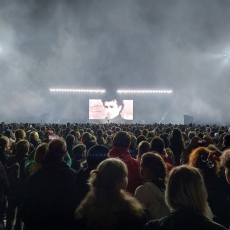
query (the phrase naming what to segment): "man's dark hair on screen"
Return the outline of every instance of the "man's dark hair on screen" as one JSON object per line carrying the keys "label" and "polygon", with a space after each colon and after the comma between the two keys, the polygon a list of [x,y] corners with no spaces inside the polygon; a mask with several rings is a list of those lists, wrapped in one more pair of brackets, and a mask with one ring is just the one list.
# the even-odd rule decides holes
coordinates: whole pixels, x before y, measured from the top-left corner
{"label": "man's dark hair on screen", "polygon": [[119,99],[109,98],[106,99],[101,99],[101,100],[103,104],[103,106],[106,101],[108,102],[112,101],[116,101],[119,108],[120,105],[121,107],[122,105],[122,110],[124,105],[123,100]]}

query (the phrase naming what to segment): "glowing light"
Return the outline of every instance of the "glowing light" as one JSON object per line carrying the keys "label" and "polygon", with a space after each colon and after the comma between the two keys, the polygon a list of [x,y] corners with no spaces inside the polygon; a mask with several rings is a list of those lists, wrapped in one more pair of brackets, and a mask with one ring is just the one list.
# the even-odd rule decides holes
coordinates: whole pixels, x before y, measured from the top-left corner
{"label": "glowing light", "polygon": [[105,90],[103,89],[60,89],[50,88],[50,92],[71,92],[86,93],[105,93]]}
{"label": "glowing light", "polygon": [[117,93],[121,94],[123,93],[127,94],[125,93],[132,93],[136,94],[137,92],[137,94],[141,93],[142,94],[169,94],[173,92],[172,90],[151,90],[147,89],[145,90],[141,90],[137,89],[133,90],[124,89],[124,90],[119,89],[118,91],[117,89]]}

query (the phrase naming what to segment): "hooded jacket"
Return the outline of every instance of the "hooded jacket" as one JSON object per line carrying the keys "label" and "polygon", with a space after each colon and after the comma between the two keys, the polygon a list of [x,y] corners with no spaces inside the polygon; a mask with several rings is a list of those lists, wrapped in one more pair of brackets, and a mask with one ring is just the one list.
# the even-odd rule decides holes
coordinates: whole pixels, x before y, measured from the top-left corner
{"label": "hooded jacket", "polygon": [[139,175],[139,171],[140,163],[137,159],[132,158],[130,154],[129,149],[124,147],[113,147],[109,152],[109,157],[114,158],[118,158],[122,160],[126,165],[128,169],[128,184],[126,190],[128,192],[132,194],[134,194],[136,188],[142,184],[142,181]]}

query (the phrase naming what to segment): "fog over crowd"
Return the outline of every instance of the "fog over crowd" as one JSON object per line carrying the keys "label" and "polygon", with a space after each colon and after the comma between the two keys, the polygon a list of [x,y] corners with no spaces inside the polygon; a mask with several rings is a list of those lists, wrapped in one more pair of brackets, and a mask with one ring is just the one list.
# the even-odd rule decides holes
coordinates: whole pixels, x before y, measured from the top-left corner
{"label": "fog over crowd", "polygon": [[[162,105],[162,116],[167,116],[167,121],[174,123],[182,123],[184,113],[193,116],[195,120],[209,122],[228,122],[230,111],[230,22],[230,0],[147,0],[143,1],[135,0],[65,0],[52,0],[6,1],[0,0],[0,99],[1,105],[0,118],[13,118],[27,115],[38,116],[44,113],[49,113],[51,117],[60,112],[60,118],[67,117],[74,108],[74,114],[83,108],[88,109],[81,104],[95,95],[70,94],[64,97],[50,93],[48,88],[104,88],[108,94],[122,88],[137,89],[172,89],[173,93],[168,95],[169,105],[167,109]],[[146,95],[145,100],[149,100],[150,96]],[[150,97],[154,105],[154,96]],[[161,110],[159,105],[156,109]]]}

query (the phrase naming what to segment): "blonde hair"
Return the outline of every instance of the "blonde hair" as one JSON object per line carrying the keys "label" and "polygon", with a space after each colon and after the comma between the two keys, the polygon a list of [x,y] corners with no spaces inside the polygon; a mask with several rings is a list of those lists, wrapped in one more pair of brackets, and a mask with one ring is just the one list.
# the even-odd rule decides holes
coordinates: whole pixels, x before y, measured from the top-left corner
{"label": "blonde hair", "polygon": [[78,207],[75,213],[77,219],[87,219],[87,225],[89,228],[102,229],[104,230],[109,229],[116,229],[120,222],[119,216],[122,214],[126,220],[131,221],[141,217],[143,213],[142,207],[140,203],[134,198],[128,195],[122,190],[118,190],[116,187],[116,182],[120,180],[126,176],[128,172],[125,163],[118,159],[112,158],[107,159],[100,163],[96,170],[91,171],[89,182],[91,188],[85,199],[81,203]]}
{"label": "blonde hair", "polygon": [[37,132],[33,131],[32,131],[29,136],[29,140],[31,141],[32,140],[38,141],[39,140],[39,136]]}
{"label": "blonde hair", "polygon": [[36,149],[34,157],[34,163],[32,163],[29,169],[30,173],[31,174],[35,172],[40,168],[41,168],[42,164],[41,163],[48,151],[48,145],[47,143],[43,143],[39,145]]}
{"label": "blonde hair", "polygon": [[36,149],[34,157],[34,161],[37,163],[41,163],[45,155],[47,154],[48,150],[48,145],[47,143],[43,143],[39,145]]}
{"label": "blonde hair", "polygon": [[127,168],[124,162],[118,159],[111,158],[106,160],[105,160],[98,165],[97,170],[95,170],[91,171],[89,181],[88,181],[90,186],[93,187],[114,191],[115,189],[115,183],[120,180],[127,176],[128,172]]}
{"label": "blonde hair", "polygon": [[191,208],[197,213],[211,220],[213,216],[210,208],[207,202],[207,192],[204,183],[203,177],[198,169],[187,165],[181,165],[183,166],[176,167],[170,172],[166,189],[166,202],[169,208],[173,210],[179,208]]}
{"label": "blonde hair", "polygon": [[225,168],[226,168],[230,169],[230,149],[226,149],[228,150],[225,150],[222,154],[220,158],[221,165]]}

